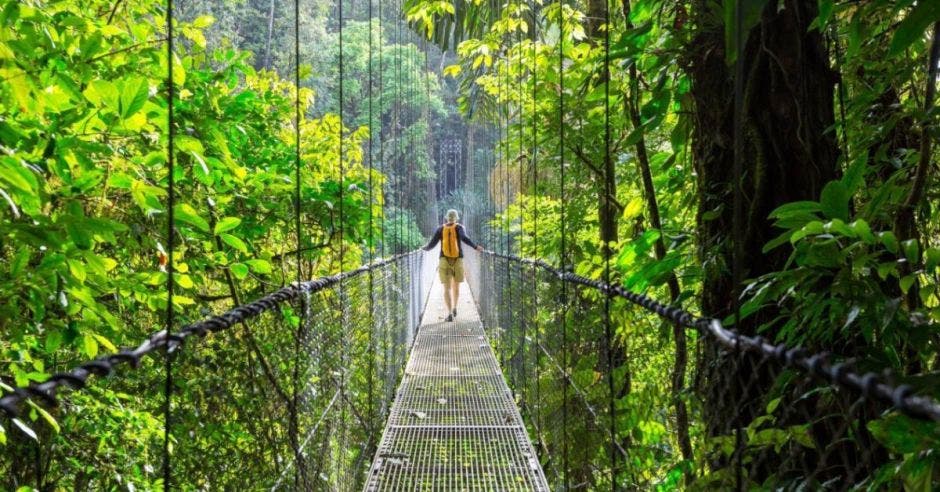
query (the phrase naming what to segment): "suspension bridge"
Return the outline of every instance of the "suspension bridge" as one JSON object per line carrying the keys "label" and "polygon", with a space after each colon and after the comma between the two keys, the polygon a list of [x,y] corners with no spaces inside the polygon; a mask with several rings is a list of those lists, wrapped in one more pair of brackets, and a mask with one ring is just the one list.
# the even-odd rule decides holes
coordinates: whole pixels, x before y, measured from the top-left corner
{"label": "suspension bridge", "polygon": [[[398,171],[400,181],[413,180],[416,140],[402,138],[401,120],[417,125],[419,111],[403,111],[401,103],[423,92],[417,76],[403,84],[402,65],[419,66],[418,49],[403,55],[405,22],[398,18],[395,51],[373,50],[373,34],[368,35],[368,122],[379,121],[376,141],[363,145],[368,169],[368,247],[358,268],[315,279],[305,276],[303,252],[312,249],[301,191],[303,165],[300,90],[294,90],[293,176],[276,176],[293,183],[291,238],[296,255],[294,281],[255,299],[215,313],[207,306],[196,320],[174,311],[177,200],[190,191],[177,184],[174,109],[180,96],[172,63],[167,63],[166,268],[166,324],[139,343],[69,367],[41,381],[1,389],[0,420],[10,439],[0,451],[0,488],[48,490],[139,490],[138,482],[163,490],[499,491],[701,489],[841,490],[880,487],[883,470],[898,461],[873,435],[894,433],[893,423],[935,434],[940,405],[923,390],[856,361],[743,333],[709,313],[698,315],[611,282],[609,254],[601,275],[583,276],[572,270],[565,207],[560,206],[559,256],[554,260],[518,257],[520,234],[486,232],[484,243],[497,251],[466,252],[467,283],[462,285],[456,320],[446,322],[441,287],[433,280],[438,253],[400,250],[392,257],[375,251],[373,210],[386,190],[372,181],[373,171]],[[473,234],[513,202],[510,181],[525,182],[522,165],[510,170],[511,160],[528,160],[523,127],[510,139],[511,114],[523,114],[527,81],[506,71],[497,74],[496,147],[485,186],[488,202],[467,213]],[[344,129],[343,1],[338,1],[338,105],[336,204],[330,202],[328,235],[338,237],[338,264],[349,264],[346,239],[348,131]],[[473,149],[452,135],[443,138],[437,154],[444,167],[428,195],[438,199],[471,181]],[[373,115],[374,84],[390,66],[397,71],[393,112]],[[557,25],[559,123],[565,114],[565,25]],[[565,125],[559,124],[558,202],[571,198],[566,179]],[[300,2],[294,1],[294,87],[301,87]],[[400,168],[373,169],[373,161],[385,160],[385,134],[394,138]],[[604,83],[605,163],[611,163],[610,90]],[[400,183],[387,191],[399,212],[418,203]],[[110,429],[88,424],[98,398],[107,398]],[[166,2],[167,59],[176,59],[172,0]],[[531,189],[538,190],[539,168],[538,138],[532,128]],[[740,243],[741,186],[734,186],[734,246]],[[741,255],[735,250],[731,284],[742,286]],[[697,357],[697,374],[685,374],[689,353]],[[735,152],[735,182],[741,183],[740,156]],[[677,345],[687,336],[694,341],[693,351]],[[532,81],[531,114],[539,115]],[[609,45],[603,67],[609,76]],[[75,444],[64,451],[55,441]],[[608,188],[617,177],[605,174]]]}
{"label": "suspension bridge", "polygon": [[[467,490],[646,489],[690,473],[713,485],[814,484],[839,490],[866,478],[879,458],[864,427],[875,416],[892,409],[919,421],[940,421],[940,405],[902,385],[893,385],[877,374],[855,372],[848,363],[727,330],[718,320],[701,318],[633,292],[557,269],[544,262],[491,252],[467,254],[468,284],[463,284],[455,322],[446,322],[440,285],[431,281],[437,259],[434,253],[414,252],[382,260],[342,274],[291,285],[252,302],[169,333],[161,330],[137,346],[102,357],[2,396],[0,406],[7,417],[16,418],[35,405],[81,412],[80,390],[93,391],[92,376],[108,376],[111,389],[150,394],[170,408],[171,426],[165,430],[173,448],[160,450],[159,439],[127,442],[144,456],[161,457],[175,489],[336,490]],[[657,347],[625,342],[634,361],[616,361],[605,347],[600,313],[606,309],[637,314],[640,321],[653,315],[691,330],[755,374],[748,380],[736,381],[703,398],[766,399],[766,383],[786,377],[794,391],[779,392],[765,415],[744,413],[711,417],[700,429],[712,437],[694,439],[706,465],[695,470],[676,467],[677,422],[675,400],[667,387],[623,388],[626,366],[641,375],[645,358],[656,357]],[[133,367],[148,365],[148,354],[164,354],[175,380],[173,390],[161,392],[158,380],[135,380]],[[6,471],[69,458],[36,449],[5,461]],[[619,403],[638,393],[650,408],[649,415],[630,414]],[[661,460],[658,474],[635,475],[631,470],[638,460]],[[78,440],[94,437],[95,429],[61,429]],[[218,437],[220,428],[238,428],[237,438]],[[785,438],[765,423],[772,420],[793,435]],[[819,407],[842,409],[819,420]],[[642,441],[658,435],[660,448]],[[197,351],[196,344],[210,344],[209,351]]]}

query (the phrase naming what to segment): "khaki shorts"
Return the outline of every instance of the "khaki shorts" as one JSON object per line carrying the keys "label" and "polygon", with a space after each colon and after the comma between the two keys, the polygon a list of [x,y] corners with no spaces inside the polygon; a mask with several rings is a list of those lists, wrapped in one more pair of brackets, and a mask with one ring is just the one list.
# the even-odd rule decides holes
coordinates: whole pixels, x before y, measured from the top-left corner
{"label": "khaki shorts", "polygon": [[459,283],[464,282],[464,277],[463,258],[454,258],[440,257],[438,268],[438,272],[439,278],[442,283],[447,283],[450,279],[454,279]]}

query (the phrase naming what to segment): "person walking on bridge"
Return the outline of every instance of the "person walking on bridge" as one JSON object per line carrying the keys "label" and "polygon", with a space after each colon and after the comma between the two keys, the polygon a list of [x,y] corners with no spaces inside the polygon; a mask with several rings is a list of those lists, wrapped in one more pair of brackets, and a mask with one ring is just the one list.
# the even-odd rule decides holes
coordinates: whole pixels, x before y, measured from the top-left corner
{"label": "person walking on bridge", "polygon": [[483,247],[474,243],[466,234],[464,227],[458,223],[459,216],[457,210],[451,209],[445,213],[446,222],[439,226],[428,243],[423,249],[430,252],[440,241],[441,245],[440,259],[438,267],[438,274],[444,289],[444,298],[448,313],[445,321],[450,322],[456,318],[456,308],[459,295],[459,286],[464,280],[463,255],[462,242],[479,251],[483,251]]}

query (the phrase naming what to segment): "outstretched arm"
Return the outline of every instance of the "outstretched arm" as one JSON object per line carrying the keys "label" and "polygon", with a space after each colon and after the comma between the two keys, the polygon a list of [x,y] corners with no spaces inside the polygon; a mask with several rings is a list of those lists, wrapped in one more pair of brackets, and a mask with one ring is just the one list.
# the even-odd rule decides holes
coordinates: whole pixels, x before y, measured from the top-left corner
{"label": "outstretched arm", "polygon": [[478,245],[473,242],[467,235],[463,226],[459,227],[459,236],[461,241],[473,248],[481,252],[483,249],[482,245]]}
{"label": "outstretched arm", "polygon": [[441,241],[442,235],[442,231],[441,227],[438,227],[434,234],[429,241],[422,249],[426,251],[429,251],[435,247],[437,243]]}

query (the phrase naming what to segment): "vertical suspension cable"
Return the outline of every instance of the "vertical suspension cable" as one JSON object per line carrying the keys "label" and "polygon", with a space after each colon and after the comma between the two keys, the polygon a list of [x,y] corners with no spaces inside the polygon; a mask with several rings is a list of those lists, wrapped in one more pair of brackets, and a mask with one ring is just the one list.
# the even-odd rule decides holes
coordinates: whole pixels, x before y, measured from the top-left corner
{"label": "vertical suspension cable", "polygon": [[389,183],[386,166],[385,149],[385,139],[382,114],[381,108],[382,108],[381,102],[385,87],[384,70],[384,32],[382,0],[376,0],[378,3],[377,7],[378,27],[378,78],[379,96],[380,106],[378,131],[379,139],[379,148],[380,170],[383,174],[382,195],[382,212],[380,234],[380,257],[384,258],[386,254],[386,239],[385,235],[387,210],[387,205],[386,188]]}
{"label": "vertical suspension cable", "polygon": [[[742,259],[743,213],[742,181],[743,173],[743,122],[744,98],[743,94],[744,74],[745,34],[743,30],[743,9],[742,0],[735,0],[734,20],[736,52],[734,81],[733,148],[733,205],[732,232],[733,236],[732,257],[732,291],[735,329],[740,331],[740,306],[741,284],[743,275],[741,263]],[[735,477],[737,490],[743,490],[743,431],[738,424],[735,433]]]}
{"label": "vertical suspension cable", "polygon": [[[296,232],[296,280],[298,284],[303,281],[302,264],[301,188],[301,126],[300,93],[301,89],[300,80],[300,43],[299,0],[294,0],[294,31],[295,35],[294,50],[294,74],[295,96],[294,106],[295,168],[293,205],[294,211],[294,224]],[[301,457],[298,441],[299,424],[298,411],[299,391],[299,359],[301,352],[301,331],[307,322],[305,318],[298,324],[294,338],[293,385],[290,413],[290,439],[295,461],[299,461]],[[301,463],[296,462],[294,468],[294,476],[295,488],[299,490],[302,469]],[[308,309],[305,305],[301,312],[303,317],[308,316]]]}
{"label": "vertical suspension cable", "polygon": [[[564,146],[565,131],[564,126],[564,38],[565,34],[564,17],[564,0],[557,0],[559,24],[558,57],[559,81],[559,108],[558,112],[559,126],[559,169],[560,191],[560,242],[559,267],[562,272],[566,272],[567,266],[566,261],[567,250],[566,237],[567,231],[565,203],[565,169]],[[561,284],[562,296],[561,303],[562,345],[563,349],[562,362],[562,368],[564,372],[562,419],[563,437],[563,474],[564,488],[569,489],[569,453],[567,424],[568,420],[568,386],[569,382],[568,371],[567,322],[567,283],[562,279]]]}
{"label": "vertical suspension cable", "polygon": [[[432,150],[433,140],[431,137],[431,117],[430,104],[431,100],[430,93],[430,76],[429,53],[429,43],[426,39],[424,42],[424,71],[425,93],[425,122],[427,129],[425,136],[425,150],[428,161],[427,163],[429,170],[432,163]],[[433,192],[428,195],[428,208],[433,209],[430,202],[434,200],[436,206],[436,198]]]}
{"label": "vertical suspension cable", "polygon": [[[505,248],[505,243],[503,239],[506,234],[504,225],[507,201],[505,182],[505,165],[506,157],[505,140],[503,136],[503,129],[504,125],[503,114],[504,97],[503,86],[504,79],[499,69],[499,65],[495,65],[497,81],[496,113],[498,138],[497,142],[498,152],[496,174],[498,178],[498,190],[499,203],[495,206],[501,208],[502,217],[496,232],[499,250],[504,254],[508,253]],[[498,290],[499,319],[500,329],[499,335],[500,357],[500,367],[506,367],[506,340],[507,324],[505,285]],[[508,272],[508,263],[504,263],[506,272]]]}
{"label": "vertical suspension cable", "polygon": [[[344,207],[345,193],[345,160],[344,129],[345,125],[344,102],[344,48],[343,41],[344,21],[343,0],[337,0],[338,8],[338,113],[339,120],[338,131],[338,180],[339,186],[338,190],[339,252],[339,271],[345,271],[345,211]],[[346,388],[349,369],[349,339],[347,327],[347,314],[348,300],[346,299],[345,282],[341,279],[337,285],[340,313],[339,329],[342,335],[341,359],[340,393],[344,403],[340,408],[340,414],[342,447],[345,448],[347,411],[348,404],[346,392]]]}
{"label": "vertical suspension cable", "polygon": [[165,372],[164,389],[164,409],[163,476],[164,481],[163,486],[165,492],[171,490],[171,475],[172,471],[170,454],[171,420],[171,403],[173,382],[172,367],[172,347],[169,337],[174,327],[174,259],[175,215],[175,162],[174,158],[175,146],[175,122],[174,105],[175,101],[174,62],[173,0],[166,0],[167,58],[167,119],[168,123],[167,164],[168,179],[167,184],[167,276],[166,287],[167,295],[166,318],[166,334],[164,368]]}
{"label": "vertical suspension cable", "polygon": [[[345,169],[345,162],[344,127],[345,123],[344,114],[344,54],[343,31],[344,23],[343,0],[338,0],[338,20],[339,24],[338,43],[338,47],[339,65],[338,69],[339,81],[338,87],[339,141],[339,188],[338,192],[339,206],[338,212],[339,222],[339,257],[340,271],[344,271],[345,237],[344,211]],[[339,283],[340,290],[342,290],[343,282]]]}
{"label": "vertical suspension cable", "polygon": [[[519,67],[519,73],[516,79],[518,104],[517,125],[517,144],[518,154],[516,161],[518,168],[518,174],[517,196],[523,197],[519,202],[520,208],[520,232],[517,247],[518,254],[522,256],[522,244],[525,234],[525,214],[527,209],[524,198],[523,189],[524,183],[523,149],[524,139],[524,111],[525,107],[524,100],[523,61],[521,28],[517,28],[516,32],[517,60]],[[521,302],[519,321],[521,326],[518,351],[520,355],[519,379],[522,386],[521,390],[523,401],[527,396],[527,391],[525,375],[526,362],[525,351],[525,343],[527,332],[527,323],[525,323],[525,304]],[[521,21],[522,17],[521,0],[516,0],[516,15]],[[520,292],[524,284],[523,267],[519,266],[519,281]]]}
{"label": "vertical suspension cable", "polygon": [[[367,88],[368,98],[369,143],[367,151],[368,171],[368,188],[369,192],[368,203],[368,259],[369,263],[373,262],[375,249],[374,236],[374,181],[373,176],[374,168],[373,157],[375,128],[373,112],[373,0],[367,0],[368,30],[368,84]],[[369,314],[368,352],[369,356],[367,389],[368,393],[368,404],[367,413],[369,425],[369,447],[374,442],[376,431],[374,427],[376,420],[374,412],[374,378],[376,353],[374,336],[375,324],[375,286],[374,271],[371,267],[368,272]]]}
{"label": "vertical suspension cable", "polygon": [[[538,135],[537,130],[538,110],[537,101],[538,67],[536,62],[538,58],[538,30],[539,20],[536,6],[533,1],[532,6],[533,29],[532,40],[532,120],[531,128],[532,138],[532,189],[533,227],[532,238],[534,258],[541,258],[539,250],[539,226],[538,217],[539,213],[538,192]],[[536,407],[534,419],[535,427],[541,443],[541,393],[540,389],[541,371],[541,350],[540,329],[538,312],[539,308],[538,289],[539,280],[537,271],[533,265],[533,300],[535,308],[534,328],[535,350],[536,357],[535,362],[535,403]]]}
{"label": "vertical suspension cable", "polygon": [[295,175],[294,200],[294,224],[296,231],[296,280],[299,282],[303,281],[301,249],[302,251],[302,235],[300,199],[301,194],[301,115],[300,92],[301,88],[300,81],[300,45],[299,0],[294,0],[294,24],[295,36],[294,51],[295,69],[294,73],[295,95],[294,107],[295,141]]}
{"label": "vertical suspension cable", "polygon": [[403,153],[402,136],[401,132],[402,128],[403,106],[402,75],[403,53],[402,24],[401,14],[402,12],[402,1],[399,0],[396,15],[397,28],[396,45],[397,54],[396,61],[397,82],[396,87],[396,111],[397,115],[396,120],[396,160],[398,161],[399,167],[396,178],[397,197],[396,204],[398,211],[396,252],[399,253],[403,252],[404,238],[403,239],[405,217],[403,203],[403,190],[401,174],[403,174],[403,168],[402,157]]}
{"label": "vertical suspension cable", "polygon": [[[605,0],[604,15],[605,28],[604,47],[604,144],[605,184],[604,189],[605,199],[603,205],[607,210],[605,214],[610,219],[611,209],[610,205],[614,199],[613,181],[616,177],[611,174],[612,168],[611,157],[610,94],[611,73],[610,68],[610,0]],[[614,384],[614,365],[611,314],[611,297],[609,292],[604,291],[604,316],[605,342],[608,372],[607,377],[609,399],[608,404],[609,420],[611,475],[611,490],[617,490],[617,448],[616,415]],[[603,250],[604,256],[604,282],[606,286],[611,286],[611,268],[610,261],[612,253],[608,238],[604,238]]]}
{"label": "vertical suspension cable", "polygon": [[[511,105],[512,101],[511,97],[512,91],[511,83],[512,53],[511,49],[507,49],[505,53],[505,71],[504,92],[505,102],[504,145],[506,152],[504,158],[504,173],[503,180],[505,192],[504,197],[504,206],[503,210],[505,221],[504,239],[505,243],[504,249],[506,254],[511,254],[511,230],[508,213],[510,205],[510,192],[511,188],[510,177],[511,170],[510,165],[511,154],[510,141],[510,127],[512,114]],[[512,268],[510,262],[506,261],[505,275],[507,284],[506,309],[508,315],[506,336],[510,335],[514,329],[513,297]],[[510,346],[511,340],[506,339],[506,347]],[[511,1],[506,8],[510,9],[512,5]],[[514,353],[510,363],[514,362]]]}

